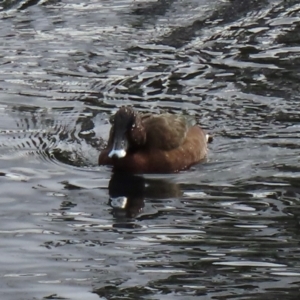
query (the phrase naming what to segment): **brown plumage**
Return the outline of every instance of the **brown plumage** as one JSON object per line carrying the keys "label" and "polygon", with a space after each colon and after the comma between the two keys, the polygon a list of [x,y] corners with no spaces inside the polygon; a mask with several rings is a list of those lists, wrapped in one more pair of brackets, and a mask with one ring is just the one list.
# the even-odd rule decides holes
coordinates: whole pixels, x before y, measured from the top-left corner
{"label": "brown plumage", "polygon": [[197,125],[191,125],[184,116],[169,114],[154,115],[150,114],[143,114],[136,111],[131,107],[121,107],[117,112],[112,119],[113,124],[111,129],[107,147],[100,153],[99,160],[99,165],[112,165],[114,171],[120,171],[134,173],[171,173],[186,169],[204,159],[207,153],[207,143],[212,139]]}

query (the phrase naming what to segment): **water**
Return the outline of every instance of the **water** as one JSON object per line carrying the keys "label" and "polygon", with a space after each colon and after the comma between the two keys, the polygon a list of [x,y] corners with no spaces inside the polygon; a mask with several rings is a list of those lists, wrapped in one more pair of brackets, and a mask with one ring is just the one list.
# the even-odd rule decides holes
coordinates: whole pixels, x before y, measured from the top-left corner
{"label": "water", "polygon": [[[1,299],[181,299],[298,299],[300,277],[299,224],[300,210],[299,206],[300,178],[299,152],[300,120],[299,108],[300,6],[298,1],[239,1],[160,0],[156,1],[59,1],[7,1],[1,2],[0,21],[0,169],[1,202],[0,225]],[[112,175],[110,168],[97,166],[97,158],[107,139],[110,115],[122,104],[130,104],[141,111],[154,112],[166,111],[194,115],[215,136],[207,162],[177,174],[118,177]]]}

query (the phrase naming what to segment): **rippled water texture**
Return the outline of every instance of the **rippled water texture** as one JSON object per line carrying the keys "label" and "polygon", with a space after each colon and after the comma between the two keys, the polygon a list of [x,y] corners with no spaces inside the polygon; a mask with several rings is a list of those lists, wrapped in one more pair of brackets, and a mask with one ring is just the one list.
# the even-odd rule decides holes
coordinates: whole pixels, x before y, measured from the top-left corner
{"label": "rippled water texture", "polygon": [[[300,271],[299,225],[300,165],[299,161],[300,135],[300,5],[298,0],[281,1],[263,0],[146,0],[89,0],[37,0],[15,1],[4,0],[0,4],[0,203],[0,281],[1,299],[149,299],[169,300],[208,299],[299,299]],[[97,167],[97,156],[107,140],[110,116],[122,104],[130,104],[140,111],[155,112],[167,111],[195,116],[215,137],[210,149],[209,161],[179,174],[140,177],[112,175],[110,167]]]}

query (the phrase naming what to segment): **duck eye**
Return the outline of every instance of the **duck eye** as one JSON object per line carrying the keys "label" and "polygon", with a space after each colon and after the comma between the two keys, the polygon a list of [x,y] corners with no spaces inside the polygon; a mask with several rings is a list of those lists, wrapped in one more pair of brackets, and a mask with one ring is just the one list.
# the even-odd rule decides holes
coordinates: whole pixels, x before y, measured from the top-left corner
{"label": "duck eye", "polygon": [[113,116],[110,116],[109,121],[111,125],[112,123],[112,126],[115,122],[115,115],[111,115]]}

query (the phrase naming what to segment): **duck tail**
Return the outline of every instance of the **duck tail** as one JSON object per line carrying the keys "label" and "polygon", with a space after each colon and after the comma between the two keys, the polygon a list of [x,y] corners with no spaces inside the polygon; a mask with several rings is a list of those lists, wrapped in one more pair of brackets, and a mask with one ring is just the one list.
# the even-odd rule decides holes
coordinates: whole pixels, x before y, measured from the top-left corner
{"label": "duck tail", "polygon": [[211,135],[207,134],[206,135],[206,139],[207,143],[211,143],[213,141],[213,137]]}

